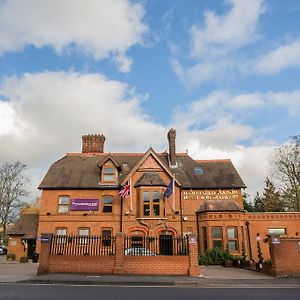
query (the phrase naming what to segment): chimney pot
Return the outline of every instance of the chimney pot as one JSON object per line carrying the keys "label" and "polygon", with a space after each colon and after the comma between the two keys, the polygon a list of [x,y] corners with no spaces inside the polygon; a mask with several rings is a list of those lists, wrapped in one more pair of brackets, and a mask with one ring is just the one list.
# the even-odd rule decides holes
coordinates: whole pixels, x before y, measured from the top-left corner
{"label": "chimney pot", "polygon": [[170,167],[172,167],[176,166],[176,144],[175,146],[176,130],[172,128],[168,131],[168,135],[167,135],[169,143],[169,163]]}
{"label": "chimney pot", "polygon": [[102,153],[104,152],[104,148],[105,136],[101,134],[89,134],[87,135],[83,135],[82,138],[82,153]]}

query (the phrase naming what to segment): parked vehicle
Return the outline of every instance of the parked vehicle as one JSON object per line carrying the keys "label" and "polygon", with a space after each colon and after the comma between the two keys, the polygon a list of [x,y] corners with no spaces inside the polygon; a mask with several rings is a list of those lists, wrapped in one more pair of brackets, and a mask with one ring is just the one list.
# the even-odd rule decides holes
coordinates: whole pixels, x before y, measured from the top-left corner
{"label": "parked vehicle", "polygon": [[0,246],[0,255],[6,255],[7,253],[7,248],[4,246]]}
{"label": "parked vehicle", "polygon": [[150,256],[156,256],[157,254],[147,248],[129,248],[125,249],[125,255],[133,255]]}

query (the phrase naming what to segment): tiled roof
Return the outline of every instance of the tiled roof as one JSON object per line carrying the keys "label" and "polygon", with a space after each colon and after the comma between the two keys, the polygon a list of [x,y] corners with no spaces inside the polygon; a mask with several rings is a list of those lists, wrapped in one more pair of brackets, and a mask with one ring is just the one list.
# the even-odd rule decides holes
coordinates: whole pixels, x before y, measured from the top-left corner
{"label": "tiled roof", "polygon": [[30,213],[26,214],[21,214],[20,217],[14,226],[11,227],[8,231],[8,235],[22,235],[23,238],[36,238],[37,236],[38,219],[39,217],[38,213]]}
{"label": "tiled roof", "polygon": [[220,201],[221,200],[205,200],[197,210],[196,212],[213,212],[220,211],[218,212],[231,211],[237,211],[241,212],[244,211],[238,204],[233,201],[228,200],[224,200]]}
{"label": "tiled roof", "polygon": [[[83,153],[74,154],[69,154],[52,164],[39,187],[41,189],[96,189],[119,188],[120,184],[135,166],[137,165],[144,155],[144,153]],[[176,179],[180,184],[182,189],[199,189],[204,188],[209,189],[230,188],[242,188],[246,187],[230,160],[196,161],[186,154],[176,154],[177,166],[169,169],[168,156],[167,152],[157,154],[161,164],[171,173],[174,174]],[[106,185],[99,185],[100,177],[100,173],[99,166],[108,156],[112,157],[117,164],[121,166],[117,185],[108,186]],[[201,174],[195,174],[195,168],[201,168]]]}
{"label": "tiled roof", "polygon": [[137,181],[135,184],[135,187],[144,186],[167,186],[167,185],[157,172],[145,172]]}

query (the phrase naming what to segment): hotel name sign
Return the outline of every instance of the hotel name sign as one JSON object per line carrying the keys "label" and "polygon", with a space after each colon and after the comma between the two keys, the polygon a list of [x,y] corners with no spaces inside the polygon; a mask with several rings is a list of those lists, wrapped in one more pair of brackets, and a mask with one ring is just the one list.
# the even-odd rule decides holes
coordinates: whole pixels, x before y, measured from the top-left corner
{"label": "hotel name sign", "polygon": [[239,191],[237,190],[192,190],[190,191],[183,191],[183,199],[186,200],[225,200],[238,199],[239,197]]}

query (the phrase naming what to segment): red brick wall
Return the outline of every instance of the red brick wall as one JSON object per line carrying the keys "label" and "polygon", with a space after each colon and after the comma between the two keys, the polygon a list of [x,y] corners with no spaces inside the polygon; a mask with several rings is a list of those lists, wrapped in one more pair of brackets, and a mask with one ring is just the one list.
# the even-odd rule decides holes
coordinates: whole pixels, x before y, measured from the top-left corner
{"label": "red brick wall", "polygon": [[272,243],[272,239],[269,239],[270,243],[270,250],[274,271],[276,276],[300,276],[300,251],[298,244],[300,244],[300,238],[279,238],[280,243]]}
{"label": "red brick wall", "polygon": [[115,255],[111,256],[59,255],[49,255],[50,243],[41,243],[42,247],[40,257],[40,261],[38,274],[53,273],[87,273],[110,274],[125,274],[148,275],[188,275],[192,276],[199,275],[200,271],[199,270],[197,256],[197,246],[195,234],[189,244],[190,251],[189,255],[179,256],[124,256],[124,235],[119,233],[116,238],[116,251]]}
{"label": "red brick wall", "polygon": [[129,274],[148,275],[188,275],[189,266],[188,261],[188,256],[125,256],[124,270]]}
{"label": "red brick wall", "polygon": [[115,259],[113,256],[93,256],[75,255],[77,256],[69,255],[62,256],[60,255],[50,255],[49,260],[49,273],[94,273],[111,274],[113,271]]}

